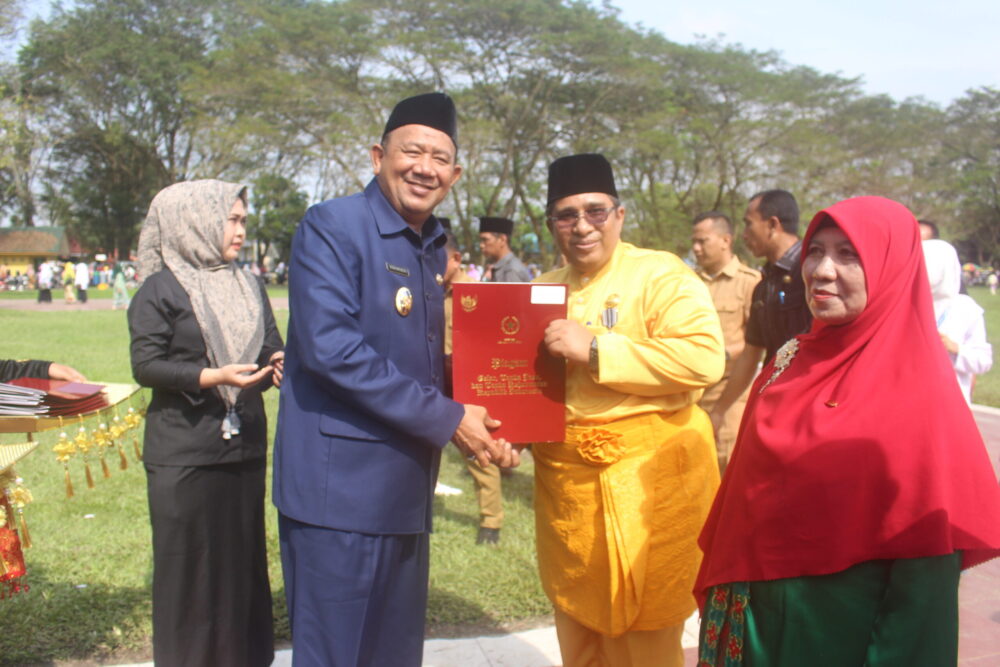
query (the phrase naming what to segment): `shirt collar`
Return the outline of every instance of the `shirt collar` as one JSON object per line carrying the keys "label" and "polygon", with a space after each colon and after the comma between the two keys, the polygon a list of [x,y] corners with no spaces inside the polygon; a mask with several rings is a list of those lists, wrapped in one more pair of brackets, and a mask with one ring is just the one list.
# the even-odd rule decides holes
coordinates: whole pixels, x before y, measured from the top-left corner
{"label": "shirt collar", "polygon": [[800,264],[800,260],[802,244],[801,240],[797,240],[783,255],[775,264],[779,268],[785,271],[790,272],[794,271]]}
{"label": "shirt collar", "polygon": [[735,255],[733,255],[730,260],[717,274],[713,275],[706,272],[701,267],[697,267],[697,272],[703,279],[711,281],[717,279],[721,276],[725,276],[731,278],[737,274],[740,263],[739,258]]}
{"label": "shirt collar", "polygon": [[571,282],[571,286],[579,288],[591,285],[600,280],[606,275],[611,272],[619,262],[623,252],[623,248],[631,245],[619,240],[608,262],[595,273],[585,278],[574,267],[570,267],[569,275]]}

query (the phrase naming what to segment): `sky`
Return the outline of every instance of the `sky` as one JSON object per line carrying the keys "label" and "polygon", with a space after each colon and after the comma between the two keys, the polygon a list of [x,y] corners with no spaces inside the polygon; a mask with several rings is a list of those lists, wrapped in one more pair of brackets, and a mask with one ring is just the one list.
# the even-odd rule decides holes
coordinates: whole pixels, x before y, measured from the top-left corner
{"label": "sky", "polygon": [[[676,43],[695,43],[702,35],[761,51],[777,51],[789,65],[806,65],[825,73],[836,73],[848,78],[860,77],[864,92],[871,94],[887,94],[900,101],[909,97],[921,97],[944,106],[963,95],[968,89],[984,86],[1000,87],[1000,41],[995,34],[1000,27],[1000,0],[845,0],[818,2],[814,0],[711,0],[680,2],[674,0],[609,0],[611,5],[621,10],[620,18],[627,23],[655,30]],[[26,0],[24,7],[27,16],[47,16],[49,0]]]}
{"label": "sky", "polygon": [[695,43],[701,35],[761,51],[777,51],[788,64],[810,66],[824,73],[836,73],[848,78],[860,77],[863,90],[869,94],[887,94],[897,100],[919,96],[944,106],[963,95],[969,89],[984,86],[1000,88],[1000,0],[895,0],[846,0],[819,2],[812,0],[706,0],[691,2],[663,0],[611,0],[610,4],[621,10],[620,18],[627,23],[655,30],[675,43]]}

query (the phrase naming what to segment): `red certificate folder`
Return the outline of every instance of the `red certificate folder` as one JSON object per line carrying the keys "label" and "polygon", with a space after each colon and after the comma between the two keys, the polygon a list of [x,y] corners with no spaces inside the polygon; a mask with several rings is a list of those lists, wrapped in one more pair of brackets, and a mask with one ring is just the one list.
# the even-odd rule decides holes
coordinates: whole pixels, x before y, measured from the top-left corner
{"label": "red certificate folder", "polygon": [[48,416],[73,416],[96,411],[108,406],[107,398],[103,392],[105,385],[26,377],[11,380],[8,384],[43,391],[42,403],[49,409],[44,413]]}
{"label": "red certificate folder", "polygon": [[454,397],[458,402],[486,406],[490,415],[503,423],[494,435],[515,443],[563,441],[565,430],[565,360],[550,355],[544,347],[544,331],[552,320],[566,318],[568,286],[560,284],[513,283],[453,283],[453,354],[452,363]]}

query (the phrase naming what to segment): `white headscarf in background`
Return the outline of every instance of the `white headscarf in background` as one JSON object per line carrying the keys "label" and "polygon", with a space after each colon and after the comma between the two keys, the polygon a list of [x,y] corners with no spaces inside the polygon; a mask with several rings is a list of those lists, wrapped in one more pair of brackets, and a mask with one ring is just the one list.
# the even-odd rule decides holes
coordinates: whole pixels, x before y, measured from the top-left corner
{"label": "white headscarf in background", "polygon": [[[223,259],[223,247],[226,219],[238,198],[245,198],[246,186],[215,180],[198,180],[170,185],[154,197],[140,234],[138,249],[140,275],[147,277],[167,266],[189,296],[204,338],[210,363],[215,369],[231,364],[251,364],[256,362],[263,345],[264,333],[262,300],[256,280],[250,273]],[[216,389],[226,406],[227,414],[223,424],[223,438],[239,432],[239,422],[234,407],[240,388],[220,384]]]}
{"label": "white headscarf in background", "polygon": [[931,239],[922,242],[924,255],[933,301],[935,316],[940,326],[942,319],[960,293],[962,271],[960,261],[955,248],[947,242],[939,239]]}

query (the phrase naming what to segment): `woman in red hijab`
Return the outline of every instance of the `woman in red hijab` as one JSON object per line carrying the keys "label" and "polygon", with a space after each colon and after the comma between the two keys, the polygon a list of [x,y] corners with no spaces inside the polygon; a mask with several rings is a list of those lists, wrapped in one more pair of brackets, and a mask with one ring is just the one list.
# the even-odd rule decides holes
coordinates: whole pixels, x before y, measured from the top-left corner
{"label": "woman in red hijab", "polygon": [[838,203],[815,215],[803,241],[803,276],[814,321],[811,331],[788,342],[754,383],[734,454],[699,541],[705,553],[695,590],[702,604],[701,665],[830,666],[944,665],[957,663],[959,570],[1000,555],[1000,491],[979,431],[965,402],[937,332],[916,219],[903,205],[880,197],[860,197]]}

